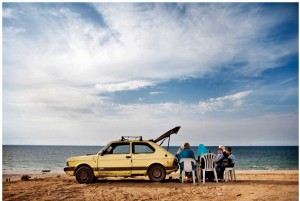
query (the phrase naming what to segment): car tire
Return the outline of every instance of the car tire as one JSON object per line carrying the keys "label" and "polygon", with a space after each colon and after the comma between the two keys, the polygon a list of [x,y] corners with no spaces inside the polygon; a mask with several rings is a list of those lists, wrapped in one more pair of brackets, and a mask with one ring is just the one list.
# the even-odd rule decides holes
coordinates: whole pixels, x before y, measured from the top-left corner
{"label": "car tire", "polygon": [[93,172],[90,167],[85,166],[81,166],[83,167],[79,167],[75,174],[76,178],[76,180],[80,183],[92,183],[94,180],[94,176]]}
{"label": "car tire", "polygon": [[148,176],[150,180],[156,182],[160,182],[164,180],[166,176],[166,172],[164,167],[160,165],[153,165],[149,168],[148,172]]}

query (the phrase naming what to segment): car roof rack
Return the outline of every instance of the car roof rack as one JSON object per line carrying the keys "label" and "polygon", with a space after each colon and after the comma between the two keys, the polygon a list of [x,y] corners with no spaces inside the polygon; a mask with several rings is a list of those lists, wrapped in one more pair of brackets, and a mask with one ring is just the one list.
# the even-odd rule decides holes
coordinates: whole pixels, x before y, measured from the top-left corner
{"label": "car roof rack", "polygon": [[134,140],[139,139],[141,141],[143,141],[142,136],[122,136],[121,139],[121,141],[129,140],[130,139],[136,139]]}

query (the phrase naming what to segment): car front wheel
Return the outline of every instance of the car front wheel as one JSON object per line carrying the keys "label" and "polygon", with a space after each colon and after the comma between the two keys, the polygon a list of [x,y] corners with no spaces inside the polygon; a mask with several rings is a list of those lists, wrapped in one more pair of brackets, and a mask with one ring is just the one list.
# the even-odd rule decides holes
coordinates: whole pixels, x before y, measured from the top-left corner
{"label": "car front wheel", "polygon": [[91,169],[90,168],[86,166],[83,166],[81,167],[77,170],[75,174],[76,178],[76,180],[80,183],[92,183],[94,180],[94,175]]}
{"label": "car front wheel", "polygon": [[151,181],[160,182],[164,180],[166,176],[166,172],[164,167],[160,165],[154,165],[152,166],[151,166],[148,172],[148,176]]}

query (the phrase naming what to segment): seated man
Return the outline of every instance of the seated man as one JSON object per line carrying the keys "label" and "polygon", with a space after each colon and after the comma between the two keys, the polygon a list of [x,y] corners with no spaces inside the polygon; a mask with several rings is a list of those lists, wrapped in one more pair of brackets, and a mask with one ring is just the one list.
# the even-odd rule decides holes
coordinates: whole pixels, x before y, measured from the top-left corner
{"label": "seated man", "polygon": [[[185,158],[190,158],[195,159],[194,152],[190,149],[190,145],[189,143],[185,143],[184,145],[184,149],[179,153],[178,157],[179,163],[180,161],[180,159]],[[180,170],[183,170],[184,165],[185,164],[181,163],[180,164]],[[192,177],[191,179],[191,174],[187,174],[189,181],[191,181]],[[192,168],[195,169],[195,165],[193,164],[192,163]]]}
{"label": "seated man", "polygon": [[220,171],[218,177],[218,178],[223,179],[224,172],[227,167],[234,167],[235,163],[235,158],[233,154],[231,152],[231,147],[226,147],[226,154],[228,155],[227,160],[225,163],[224,161],[220,169]]}

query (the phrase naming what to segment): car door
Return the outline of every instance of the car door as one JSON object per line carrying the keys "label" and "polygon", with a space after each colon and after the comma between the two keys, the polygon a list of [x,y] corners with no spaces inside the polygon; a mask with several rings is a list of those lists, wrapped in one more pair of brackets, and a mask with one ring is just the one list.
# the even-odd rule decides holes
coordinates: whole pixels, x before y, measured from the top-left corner
{"label": "car door", "polygon": [[131,174],[131,156],[130,143],[128,142],[121,142],[119,143],[113,143],[104,150],[102,152],[99,156],[98,159],[98,170],[99,176],[130,176]]}
{"label": "car door", "polygon": [[152,163],[153,159],[154,161],[153,155],[154,157],[155,150],[151,145],[145,142],[133,142],[132,145],[132,174],[146,174],[148,168]]}

